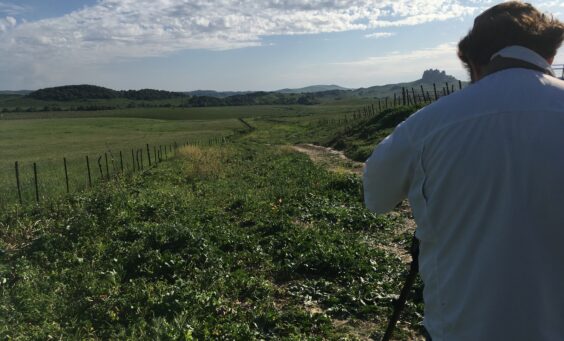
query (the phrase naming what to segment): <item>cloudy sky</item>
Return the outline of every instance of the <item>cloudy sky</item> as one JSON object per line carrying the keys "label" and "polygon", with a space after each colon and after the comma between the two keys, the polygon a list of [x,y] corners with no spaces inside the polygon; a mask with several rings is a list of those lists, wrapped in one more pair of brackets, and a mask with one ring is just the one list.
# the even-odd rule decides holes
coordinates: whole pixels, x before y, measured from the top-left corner
{"label": "cloudy sky", "polygon": [[[155,88],[179,91],[201,89],[232,90],[270,90],[319,84],[337,84],[348,87],[362,87],[418,79],[426,68],[439,68],[462,79],[468,78],[455,55],[456,42],[467,33],[475,16],[498,1],[480,0],[164,0],[0,0],[0,90],[32,89],[69,84],[94,84],[119,89]],[[564,20],[564,1],[560,0],[529,1],[539,8]],[[564,63],[562,50],[557,57],[557,63]]]}

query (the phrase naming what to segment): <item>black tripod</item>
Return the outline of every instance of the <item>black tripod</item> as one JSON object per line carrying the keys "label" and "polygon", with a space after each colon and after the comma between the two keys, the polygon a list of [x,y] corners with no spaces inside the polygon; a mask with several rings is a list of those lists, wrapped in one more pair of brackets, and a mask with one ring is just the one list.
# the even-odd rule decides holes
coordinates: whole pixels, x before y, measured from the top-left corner
{"label": "black tripod", "polygon": [[381,341],[389,341],[391,338],[397,322],[399,318],[407,300],[407,296],[412,288],[418,273],[419,263],[418,265],[419,255],[419,243],[418,239],[414,236],[413,238],[410,252],[412,257],[412,261],[410,265],[410,269],[399,297],[396,301],[394,305],[394,309],[389,321],[386,331]]}

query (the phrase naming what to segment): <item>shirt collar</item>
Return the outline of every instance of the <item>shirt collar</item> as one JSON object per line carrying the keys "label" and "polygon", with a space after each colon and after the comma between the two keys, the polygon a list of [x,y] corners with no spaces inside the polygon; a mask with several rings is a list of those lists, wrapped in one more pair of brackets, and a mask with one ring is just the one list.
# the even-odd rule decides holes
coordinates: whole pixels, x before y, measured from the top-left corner
{"label": "shirt collar", "polygon": [[492,56],[490,60],[493,60],[495,57],[500,56],[505,58],[509,58],[521,60],[535,65],[541,68],[546,70],[550,75],[555,76],[550,64],[539,54],[532,50],[522,46],[514,45],[505,48],[499,51]]}

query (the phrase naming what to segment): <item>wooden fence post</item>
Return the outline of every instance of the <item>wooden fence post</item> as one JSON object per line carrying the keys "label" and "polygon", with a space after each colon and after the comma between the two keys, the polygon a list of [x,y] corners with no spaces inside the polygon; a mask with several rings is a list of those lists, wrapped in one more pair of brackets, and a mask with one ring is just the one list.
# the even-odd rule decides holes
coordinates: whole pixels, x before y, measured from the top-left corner
{"label": "wooden fence post", "polygon": [[87,155],[86,157],[87,172],[88,176],[88,184],[90,188],[92,187],[91,170],[90,172],[89,158]]}
{"label": "wooden fence post", "polygon": [[459,90],[462,90],[462,83],[459,79]]}
{"label": "wooden fence post", "polygon": [[433,83],[434,93],[435,97],[435,101],[438,100],[438,96],[437,92],[436,85],[437,84]]}
{"label": "wooden fence post", "polygon": [[103,174],[102,161],[102,156],[99,156],[98,161],[97,159],[100,173],[100,179],[103,180],[104,178]]}
{"label": "wooden fence post", "polygon": [[427,102],[427,100],[425,96],[425,92],[422,83],[420,86],[423,99],[423,102]]}
{"label": "wooden fence post", "polygon": [[151,165],[150,149],[149,144],[146,144],[146,150],[147,152],[148,164],[150,168],[152,164]]}
{"label": "wooden fence post", "polygon": [[404,105],[408,104],[406,102],[406,91],[404,87],[402,87],[402,105],[406,106]]}
{"label": "wooden fence post", "polygon": [[136,160],[135,159],[134,151],[135,150],[131,149],[132,163],[132,169],[133,173],[134,173],[136,169],[135,164]]}
{"label": "wooden fence post", "polygon": [[123,158],[122,152],[120,149],[120,167],[122,175],[124,173],[124,169]]}
{"label": "wooden fence post", "polygon": [[103,154],[105,155],[105,159],[106,173],[107,180],[110,180],[110,176],[109,169],[107,153]]}
{"label": "wooden fence post", "polygon": [[16,184],[17,186],[18,196],[20,204],[21,205],[23,204],[21,190],[19,172],[19,164],[17,160],[15,163],[15,166]]}
{"label": "wooden fence post", "polygon": [[66,187],[67,195],[70,192],[69,187],[69,181],[67,169],[67,162],[65,156],[64,159],[64,169],[65,175]]}
{"label": "wooden fence post", "polygon": [[36,202],[39,203],[39,199],[38,184],[37,167],[36,163],[34,161],[33,165],[34,173],[35,191],[36,197]]}

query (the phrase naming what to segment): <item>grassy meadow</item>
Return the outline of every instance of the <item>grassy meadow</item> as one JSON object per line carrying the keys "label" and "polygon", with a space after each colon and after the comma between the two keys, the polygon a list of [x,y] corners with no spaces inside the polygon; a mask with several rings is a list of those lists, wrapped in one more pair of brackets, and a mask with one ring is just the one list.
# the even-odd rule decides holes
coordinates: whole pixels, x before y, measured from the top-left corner
{"label": "grassy meadow", "polygon": [[[407,217],[401,213],[375,217],[362,206],[360,179],[353,175],[330,172],[314,164],[305,156],[282,146],[266,145],[248,141],[219,146],[181,148],[177,158],[130,178],[117,179],[94,190],[75,195],[71,198],[23,212],[17,217],[5,213],[0,220],[2,257],[0,272],[0,337],[18,339],[158,339],[165,340],[341,339],[355,340],[380,337],[390,313],[393,299],[398,292],[405,266],[398,255],[386,251],[392,244],[405,249],[411,232],[401,228]],[[422,306],[419,291],[408,307],[397,334],[401,340],[417,336]]]}
{"label": "grassy meadow", "polygon": [[[210,139],[226,137],[246,128],[237,118],[256,119],[260,126],[275,126],[281,122],[292,126],[313,127],[322,118],[336,118],[359,107],[349,105],[337,106],[250,106],[195,108],[143,108],[108,110],[101,111],[12,113],[5,114],[0,122],[0,207],[16,202],[18,198],[15,174],[15,161],[19,162],[21,188],[24,203],[35,201],[33,162],[37,163],[40,196],[42,200],[66,194],[63,158],[66,158],[71,192],[83,189],[88,183],[86,156],[90,157],[91,177],[95,182],[106,175],[105,156],[109,158],[109,173],[115,174],[121,171],[122,158],[125,170],[132,170],[133,158],[130,150],[144,149],[142,162],[147,165],[146,144],[150,145],[150,152],[154,153],[153,146],[189,143],[208,143]],[[102,156],[102,172],[100,172],[98,160]]]}
{"label": "grassy meadow", "polygon": [[[297,108],[256,108],[254,114],[243,115],[245,108],[202,108],[188,113],[173,109],[159,119],[140,109],[108,116],[67,118],[65,113],[52,114],[52,118],[1,119],[0,144],[2,152],[0,182],[6,204],[0,216],[0,339],[249,340],[272,339],[295,340],[363,340],[381,337],[407,268],[405,257],[413,231],[408,222],[411,217],[405,206],[387,215],[375,216],[363,207],[361,179],[352,173],[330,171],[289,147],[300,142],[328,145],[339,139],[345,152],[356,155],[361,146],[366,154],[393,125],[417,108],[401,108],[354,120],[345,114],[359,107],[339,106],[305,106]],[[95,158],[105,153],[115,156],[123,149],[126,170],[131,168],[131,155],[124,150],[174,142],[181,144],[173,157],[155,166],[136,173],[101,182]],[[395,337],[404,341],[419,336],[423,307],[419,282],[402,317]],[[13,157],[21,161],[25,173],[27,205],[14,206]],[[37,161],[42,179],[60,179],[45,183],[40,190],[47,193],[40,204],[34,205],[29,164]],[[64,196],[62,156],[69,158],[69,171],[75,178],[71,195]],[[86,191],[84,156],[90,154],[95,186]],[[210,137],[231,136],[225,143],[208,144]],[[249,130],[235,118],[242,117],[256,129]],[[207,120],[199,115],[208,109]],[[202,143],[182,146],[185,141]],[[117,173],[110,162],[110,174]]]}
{"label": "grassy meadow", "polygon": [[103,157],[103,171],[106,172],[105,158],[108,154],[111,174],[120,171],[122,158],[125,170],[132,170],[132,162],[131,149],[143,149],[143,163],[147,166],[146,144],[150,145],[151,156],[154,160],[154,146],[167,146],[167,157],[172,143],[182,144],[188,142],[208,143],[210,138],[226,137],[232,134],[234,130],[241,128],[241,123],[234,119],[218,120],[191,120],[179,121],[133,118],[116,118],[37,119],[17,120],[0,120],[0,187],[3,191],[0,195],[0,205],[12,202],[17,198],[15,172],[15,161],[19,162],[24,201],[29,203],[34,198],[33,175],[33,162],[37,163],[40,196],[49,198],[66,192],[63,158],[67,158],[67,168],[72,192],[84,188],[88,182],[87,178],[86,155],[90,158],[91,176],[96,182],[100,177],[98,158]]}

